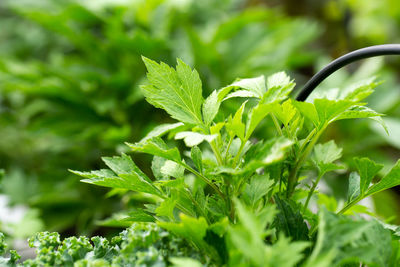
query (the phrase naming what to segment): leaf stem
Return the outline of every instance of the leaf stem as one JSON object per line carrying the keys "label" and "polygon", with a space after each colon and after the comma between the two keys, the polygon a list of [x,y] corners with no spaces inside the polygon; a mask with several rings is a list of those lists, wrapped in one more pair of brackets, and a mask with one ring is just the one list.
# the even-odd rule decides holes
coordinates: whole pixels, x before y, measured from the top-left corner
{"label": "leaf stem", "polygon": [[204,212],[202,208],[199,204],[194,198],[191,192],[187,187],[186,190],[188,193],[188,195],[190,199],[203,217],[204,217],[208,224],[210,224],[210,221],[208,217]]}
{"label": "leaf stem", "polygon": [[198,172],[185,163],[183,162],[179,163],[187,169],[187,170],[191,172],[198,177],[208,184],[221,198],[225,200],[225,196],[219,188],[207,178],[203,175]]}
{"label": "leaf stem", "polygon": [[320,173],[317,178],[314,182],[312,187],[308,193],[308,194],[305,204],[304,203],[303,214],[306,211],[310,200],[316,188],[316,187],[318,184],[323,175],[323,173]]}

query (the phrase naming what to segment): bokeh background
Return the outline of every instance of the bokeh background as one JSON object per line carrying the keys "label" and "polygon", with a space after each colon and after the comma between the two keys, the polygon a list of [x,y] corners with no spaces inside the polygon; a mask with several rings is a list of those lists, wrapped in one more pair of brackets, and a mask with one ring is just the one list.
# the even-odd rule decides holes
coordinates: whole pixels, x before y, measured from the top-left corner
{"label": "bokeh background", "polygon": [[[131,208],[138,199],[132,194],[120,191],[111,191],[81,183],[68,169],[81,170],[97,169],[103,167],[100,158],[128,151],[123,142],[136,142],[157,124],[171,121],[161,110],[157,110],[145,102],[138,86],[145,81],[145,71],[141,56],[174,65],[178,57],[197,69],[203,82],[203,90],[206,94],[230,83],[235,79],[267,75],[283,70],[296,79],[298,89],[318,70],[333,59],[350,51],[370,45],[400,42],[400,2],[395,0],[202,0],[39,0],[0,0],[0,170],[0,230],[14,240],[24,239],[39,230],[60,231],[65,236],[75,234],[106,234],[118,231],[124,226],[113,220]],[[339,71],[320,86],[319,90],[335,87],[344,87],[352,82],[377,76],[383,82],[368,100],[373,109],[386,114],[389,136],[379,126],[366,120],[340,122],[329,128],[323,139],[333,139],[344,148],[343,162],[350,164],[353,156],[367,156],[390,167],[400,156],[400,57],[392,56],[361,61]],[[388,222],[400,223],[400,198],[397,190],[382,192],[370,200],[371,209]],[[341,177],[327,180],[335,200],[340,201],[347,191],[347,173]],[[150,158],[133,155],[141,168],[149,172]],[[268,131],[268,124],[257,133],[260,138],[266,138]]]}

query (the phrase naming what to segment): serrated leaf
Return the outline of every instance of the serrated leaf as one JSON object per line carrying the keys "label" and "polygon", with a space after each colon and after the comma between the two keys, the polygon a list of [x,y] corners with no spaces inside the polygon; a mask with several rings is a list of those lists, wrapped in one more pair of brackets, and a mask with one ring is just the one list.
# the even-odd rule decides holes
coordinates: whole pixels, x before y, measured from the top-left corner
{"label": "serrated leaf", "polygon": [[267,82],[268,89],[267,91],[263,96],[261,102],[264,103],[269,103],[280,102],[286,99],[287,97],[293,89],[295,85],[286,74],[285,72],[278,72],[268,77]]}
{"label": "serrated leaf", "polygon": [[319,121],[321,125],[328,123],[328,124],[336,120],[336,118],[349,108],[355,104],[351,101],[347,100],[339,100],[319,99],[315,99],[314,102],[315,108],[318,114]]}
{"label": "serrated leaf", "polygon": [[272,105],[271,106],[272,113],[279,119],[277,120],[281,121],[286,127],[296,114],[296,110],[292,103],[292,100],[290,99],[289,99],[281,104],[277,104],[279,103]]}
{"label": "serrated leaf", "polygon": [[218,112],[221,104],[225,97],[233,88],[232,86],[228,86],[216,91],[214,90],[206,99],[203,104],[202,109],[203,118],[205,125],[209,126],[214,119]]}
{"label": "serrated leaf", "polygon": [[193,146],[191,150],[191,157],[194,164],[201,174],[203,171],[202,153],[202,152],[197,146]]}
{"label": "serrated leaf", "polygon": [[374,89],[379,83],[374,82],[375,78],[375,77],[359,82],[344,89],[340,95],[340,99],[344,99],[356,102],[359,102],[363,100],[367,97],[374,92]]}
{"label": "serrated leaf", "polygon": [[400,185],[400,160],[398,160],[394,167],[390,170],[388,174],[383,177],[380,182],[374,185],[369,188],[366,194],[371,195],[390,188]]}
{"label": "serrated leaf", "polygon": [[202,85],[197,71],[193,70],[187,65],[178,59],[176,70],[161,62],[160,64],[144,57],[142,57],[148,71],[147,75],[150,85],[144,85],[141,88],[148,102],[167,111],[172,117],[184,123],[193,124],[201,124],[202,122],[201,107],[203,102],[202,93]]}
{"label": "serrated leaf", "polygon": [[341,166],[332,163],[337,160],[341,157],[342,153],[342,149],[338,147],[337,146],[333,140],[323,144],[319,144],[315,145],[314,150],[314,152],[311,159],[318,167],[321,176],[327,172],[342,168]]}
{"label": "serrated leaf", "polygon": [[282,199],[281,200],[276,194],[274,197],[278,212],[276,216],[274,221],[274,225],[278,232],[282,232],[288,237],[295,241],[309,241],[308,234],[308,228],[303,217],[301,215],[299,207],[296,206],[295,203]]}
{"label": "serrated leaf", "polygon": [[140,142],[145,142],[145,141],[154,137],[160,137],[164,135],[170,131],[175,129],[184,125],[185,124],[178,122],[180,123],[166,124],[162,124],[156,127],[145,136]]}
{"label": "serrated leaf", "polygon": [[183,139],[186,145],[186,146],[191,147],[196,146],[203,142],[204,141],[208,141],[206,142],[210,143],[218,136],[216,135],[207,135],[195,132],[183,131],[185,132],[180,132],[175,135],[175,139],[180,140],[178,139]]}
{"label": "serrated leaf", "polygon": [[354,162],[358,172],[360,176],[360,190],[361,194],[364,194],[367,190],[372,180],[384,166],[385,165],[379,164],[378,164],[374,162],[368,158],[354,158]]}
{"label": "serrated leaf", "polygon": [[143,142],[136,143],[134,144],[126,143],[133,151],[145,153],[165,158],[176,162],[180,162],[181,160],[180,154],[178,149],[175,147],[170,149],[161,138],[157,137],[153,137]]}
{"label": "serrated leaf", "polygon": [[232,93],[223,99],[226,100],[235,97],[249,97],[260,98],[260,100],[266,91],[265,80],[265,79],[263,75],[258,77],[252,78],[240,79],[236,81],[230,85],[228,86],[234,87],[238,87],[246,90],[239,90]]}
{"label": "serrated leaf", "polygon": [[135,173],[139,175],[145,180],[149,182],[151,182],[151,181],[136,165],[132,160],[131,157],[127,156],[126,154],[122,154],[121,158],[117,156],[111,157],[103,157],[102,159],[105,164],[113,171],[118,175],[125,174],[130,174]]}
{"label": "serrated leaf", "polygon": [[173,211],[175,207],[176,203],[176,200],[169,198],[167,199],[166,199],[157,207],[155,211],[157,216],[164,216],[169,218],[173,218]]}
{"label": "serrated leaf", "polygon": [[160,172],[164,175],[176,178],[180,178],[183,177],[185,169],[182,165],[180,165],[173,161],[169,160],[167,160],[162,167],[161,166]]}
{"label": "serrated leaf", "polygon": [[246,203],[247,205],[251,207],[255,207],[256,203],[263,197],[266,195],[273,189],[272,186],[274,182],[271,178],[270,180],[269,174],[265,175],[254,175],[250,181],[250,183],[246,185],[243,195],[243,199]]}

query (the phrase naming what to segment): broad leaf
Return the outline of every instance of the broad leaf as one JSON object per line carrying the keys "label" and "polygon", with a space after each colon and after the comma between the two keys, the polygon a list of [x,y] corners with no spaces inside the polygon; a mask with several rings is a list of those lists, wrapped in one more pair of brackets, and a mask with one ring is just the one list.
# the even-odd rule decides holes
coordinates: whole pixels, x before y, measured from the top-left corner
{"label": "broad leaf", "polygon": [[182,165],[180,165],[173,161],[169,160],[167,160],[161,168],[160,171],[163,175],[172,177],[176,178],[180,178],[183,177],[185,169]]}
{"label": "broad leaf", "polygon": [[228,132],[231,137],[237,136],[238,137],[243,141],[245,136],[245,125],[242,121],[243,114],[246,103],[247,102],[244,102],[234,115],[234,117],[229,119],[225,126]]}
{"label": "broad leaf", "polygon": [[260,199],[266,195],[273,189],[272,185],[274,184],[274,180],[269,178],[269,174],[265,175],[254,175],[250,181],[250,183],[245,185],[246,186],[243,193],[243,199],[247,205],[251,207],[255,207],[255,206]]}
{"label": "broad leaf", "polygon": [[383,167],[385,165],[379,164],[378,164],[374,162],[368,158],[355,158],[354,161],[356,167],[360,176],[360,190],[361,194],[364,194],[367,190],[372,180],[378,173]]}
{"label": "broad leaf", "polygon": [[184,123],[193,124],[201,124],[202,122],[201,107],[203,102],[202,93],[202,86],[201,81],[197,72],[178,59],[177,64],[176,71],[163,62],[159,64],[147,58],[142,57],[148,71],[147,75],[150,85],[145,85],[141,87],[147,101],[157,107],[162,108],[168,112],[172,117]]}
{"label": "broad leaf", "polygon": [[154,137],[160,137],[172,130],[173,130],[184,125],[183,123],[175,123],[171,124],[162,124],[156,127],[145,136],[140,142],[143,142]]}
{"label": "broad leaf", "polygon": [[260,100],[266,91],[265,80],[264,76],[258,76],[260,77],[253,78],[241,79],[231,84],[230,86],[237,87],[245,89],[246,90],[240,90],[232,93],[227,96],[224,100],[234,97],[251,97],[260,98]]}
{"label": "broad leaf", "polygon": [[202,155],[202,151],[196,146],[193,146],[191,150],[191,157],[194,164],[201,174],[203,171]]}
{"label": "broad leaf", "polygon": [[184,132],[180,132],[175,135],[175,139],[183,139],[186,145],[186,146],[191,147],[196,146],[203,142],[204,141],[208,141],[206,142],[210,143],[218,136],[216,135],[207,135],[195,132],[183,131]]}
{"label": "broad leaf", "polygon": [[268,115],[271,110],[271,106],[272,105],[259,103],[258,105],[257,105],[251,110],[247,125],[246,126],[246,134],[245,139],[248,140],[255,129],[260,122]]}
{"label": "broad leaf", "polygon": [[370,187],[368,191],[367,190],[367,195],[371,195],[390,188],[400,185],[400,160],[398,160],[394,167],[390,170],[388,174],[383,177],[380,182]]}
{"label": "broad leaf", "polygon": [[133,151],[145,153],[171,160],[176,162],[180,162],[181,160],[180,154],[178,149],[175,147],[170,149],[161,138],[157,137],[153,137],[153,138],[147,140],[143,142],[136,143],[134,144],[126,143]]}
{"label": "broad leaf", "polygon": [[360,188],[360,176],[358,173],[354,172],[352,172],[349,177],[349,183],[347,197],[347,203],[349,203],[356,199],[360,194],[361,193]]}
{"label": "broad leaf", "polygon": [[218,112],[221,104],[227,93],[232,90],[233,87],[229,86],[227,86],[217,91],[213,91],[206,99],[203,104],[202,109],[203,118],[204,122],[208,127],[214,119]]}
{"label": "broad leaf", "polygon": [[267,84],[268,88],[267,92],[263,95],[263,97],[261,101],[263,103],[269,103],[280,102],[286,99],[287,97],[293,89],[295,85],[295,83],[291,81],[289,76],[287,76],[285,72],[280,72],[272,75],[268,77]]}

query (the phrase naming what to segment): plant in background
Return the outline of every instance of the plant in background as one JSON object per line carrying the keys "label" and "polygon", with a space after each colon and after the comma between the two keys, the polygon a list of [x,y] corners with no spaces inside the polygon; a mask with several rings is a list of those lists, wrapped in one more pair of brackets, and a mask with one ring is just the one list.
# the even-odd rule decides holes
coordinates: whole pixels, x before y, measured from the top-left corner
{"label": "plant in background", "polygon": [[[370,80],[345,89],[340,94],[336,89],[308,102],[299,102],[288,98],[295,84],[285,73],[281,72],[270,76],[239,80],[210,94],[207,98],[203,99],[202,85],[198,73],[179,59],[176,68],[144,58],[148,73],[148,83],[141,87],[148,103],[166,111],[177,123],[159,125],[139,142],[127,145],[135,152],[153,155],[153,177],[146,176],[128,155],[102,158],[109,169],[86,172],[72,171],[85,178],[83,182],[121,190],[134,191],[141,201],[136,208],[119,219],[126,223],[135,222],[132,227],[110,242],[97,237],[92,239],[93,246],[86,238],[60,240],[56,234],[39,234],[31,243],[43,256],[27,262],[28,266],[34,262],[62,265],[75,262],[76,266],[90,266],[96,262],[105,266],[113,264],[154,265],[159,261],[161,265],[190,266],[361,266],[397,266],[400,261],[398,226],[385,224],[359,203],[362,199],[400,184],[400,160],[386,173],[381,172],[382,166],[367,158],[354,158],[354,171],[349,174],[347,201],[339,204],[330,196],[316,190],[326,173],[345,172],[348,168],[340,161],[342,150],[332,141],[317,143],[320,137],[328,126],[338,120],[362,118],[370,118],[384,125],[380,114],[365,105],[364,100],[378,83]],[[254,130],[269,120],[276,128],[276,135],[266,140],[253,139]],[[246,99],[234,114],[223,114],[219,109],[224,102],[237,97]],[[183,152],[166,142],[165,135],[183,141],[187,148]],[[361,218],[362,213],[370,214],[370,219]],[[311,211],[310,204],[316,206]]]}
{"label": "plant in background", "polygon": [[[70,165],[83,170],[99,167],[99,157],[127,149],[121,143],[128,140],[137,140],[149,129],[167,119],[164,113],[157,112],[144,102],[138,86],[145,80],[145,69],[140,59],[142,55],[171,63],[178,56],[192,63],[202,74],[204,92],[228,83],[238,75],[256,75],[273,72],[279,69],[290,69],[310,64],[315,53],[298,52],[318,34],[316,25],[304,19],[290,20],[279,12],[265,7],[244,6],[245,1],[183,1],[102,1],[29,1],[0,1],[1,20],[0,47],[0,124],[0,160],[7,172],[3,183],[2,192],[8,196],[12,204],[23,204],[32,208],[45,223],[47,229],[91,233],[94,229],[93,220],[101,219],[122,207],[118,198],[103,200],[104,190],[97,190],[79,183],[75,176],[65,171]],[[151,164],[142,159],[137,163],[143,170]],[[291,32],[302,32],[302,36],[294,36]],[[137,110],[146,115],[137,117]],[[130,200],[122,202],[129,207]]]}

